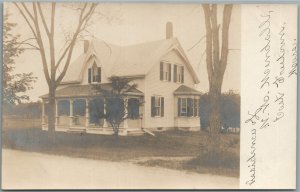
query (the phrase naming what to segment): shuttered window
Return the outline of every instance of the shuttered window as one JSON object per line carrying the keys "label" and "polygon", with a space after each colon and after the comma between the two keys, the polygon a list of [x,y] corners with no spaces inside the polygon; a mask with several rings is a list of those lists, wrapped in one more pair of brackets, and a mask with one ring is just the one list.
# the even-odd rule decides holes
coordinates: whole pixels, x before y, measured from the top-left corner
{"label": "shuttered window", "polygon": [[88,71],[88,83],[91,83],[91,68],[89,68]]}
{"label": "shuttered window", "polygon": [[183,83],[184,83],[184,68],[185,67],[181,66],[181,78],[180,82]]}
{"label": "shuttered window", "polygon": [[164,97],[156,96],[152,96],[151,99],[151,117],[163,117],[164,115]]}
{"label": "shuttered window", "polygon": [[187,115],[188,117],[192,117],[193,116],[194,102],[192,101],[195,101],[191,98],[187,98]]}
{"label": "shuttered window", "polygon": [[174,65],[173,81],[176,82],[177,82],[177,65]]}
{"label": "shuttered window", "polygon": [[173,73],[174,77],[173,78],[174,82],[179,83],[184,83],[184,66],[182,66],[174,65],[174,75]]}
{"label": "shuttered window", "polygon": [[193,113],[194,117],[199,117],[200,115],[200,99],[194,99],[194,109]]}
{"label": "shuttered window", "polygon": [[171,69],[172,67],[170,63],[162,62],[160,62],[160,80],[169,81],[171,81]]}
{"label": "shuttered window", "polygon": [[178,102],[180,103],[178,106],[179,116],[187,116],[188,108],[187,102],[187,98],[178,98]]}
{"label": "shuttered window", "polygon": [[90,67],[88,70],[88,83],[99,82],[97,83],[101,82],[101,68],[96,65],[96,63],[94,63],[91,69]]}
{"label": "shuttered window", "polygon": [[187,98],[178,98],[178,116],[181,117],[195,117],[199,116],[199,99]]}

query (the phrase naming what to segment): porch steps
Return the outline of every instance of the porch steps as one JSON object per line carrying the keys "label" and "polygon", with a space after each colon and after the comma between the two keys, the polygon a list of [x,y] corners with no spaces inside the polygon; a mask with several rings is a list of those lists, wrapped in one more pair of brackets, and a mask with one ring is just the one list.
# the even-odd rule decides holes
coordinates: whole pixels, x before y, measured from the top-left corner
{"label": "porch steps", "polygon": [[146,134],[145,133],[143,130],[139,129],[134,129],[130,130],[131,129],[127,130],[127,135],[132,136],[138,136]]}

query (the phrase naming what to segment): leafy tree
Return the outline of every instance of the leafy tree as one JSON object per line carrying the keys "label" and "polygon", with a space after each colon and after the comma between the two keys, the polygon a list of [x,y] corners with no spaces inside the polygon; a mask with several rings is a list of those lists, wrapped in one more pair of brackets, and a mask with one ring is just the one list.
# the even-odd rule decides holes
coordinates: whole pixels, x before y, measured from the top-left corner
{"label": "leafy tree", "polygon": [[4,15],[3,28],[3,60],[4,58],[3,65],[3,105],[10,105],[19,104],[22,102],[29,100],[29,96],[25,94],[27,90],[33,89],[32,85],[36,80],[32,73],[26,73],[14,74],[15,64],[15,59],[25,50],[21,46],[22,42],[20,42],[20,35],[16,35],[12,34],[12,30],[18,24],[8,22],[9,14],[7,11]]}
{"label": "leafy tree", "polygon": [[[128,112],[128,98],[127,100],[128,93],[137,87],[137,85],[135,84],[130,85],[130,82],[133,80],[129,78],[113,76],[113,77],[108,78],[111,83],[111,89],[105,89],[100,85],[94,85],[94,90],[105,99],[106,103],[105,107],[106,113],[104,117],[107,121],[112,127],[114,132],[114,135],[117,136],[119,135],[119,129],[121,124],[125,119],[132,118]],[[139,102],[135,102],[135,107],[139,107],[141,104],[140,100]]]}

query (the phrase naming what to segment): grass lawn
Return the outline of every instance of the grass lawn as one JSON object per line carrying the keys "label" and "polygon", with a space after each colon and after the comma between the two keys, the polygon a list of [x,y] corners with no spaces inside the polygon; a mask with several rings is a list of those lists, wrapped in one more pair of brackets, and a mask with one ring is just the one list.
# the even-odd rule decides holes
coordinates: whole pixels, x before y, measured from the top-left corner
{"label": "grass lawn", "polygon": [[[43,131],[35,128],[23,129],[12,128],[2,130],[2,147],[26,151],[68,156],[115,161],[133,161],[141,165],[148,166],[159,166],[174,169],[190,171],[201,173],[208,173],[239,177],[239,135],[235,134],[230,134],[222,135],[222,144],[227,145],[231,144],[231,147],[224,153],[214,156],[210,156],[205,153],[207,133],[202,131],[198,132],[173,131],[169,131],[157,133],[155,137],[149,135],[139,136],[132,136],[120,137],[116,140],[114,136],[109,136],[88,134],[66,133],[56,132],[56,140],[53,145],[47,131]],[[219,166],[204,165],[206,161],[210,161],[207,157],[215,159],[225,159]]]}

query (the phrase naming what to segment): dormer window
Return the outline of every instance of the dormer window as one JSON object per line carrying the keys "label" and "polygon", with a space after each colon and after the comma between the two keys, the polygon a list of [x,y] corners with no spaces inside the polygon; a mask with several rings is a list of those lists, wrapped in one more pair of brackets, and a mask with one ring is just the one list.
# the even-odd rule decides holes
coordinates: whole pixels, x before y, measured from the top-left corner
{"label": "dormer window", "polygon": [[95,62],[94,63],[92,67],[88,69],[88,83],[97,83],[101,82],[101,68],[97,66]]}

